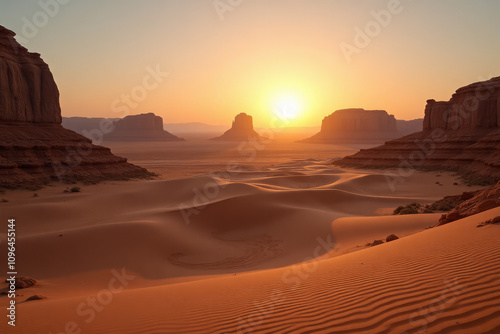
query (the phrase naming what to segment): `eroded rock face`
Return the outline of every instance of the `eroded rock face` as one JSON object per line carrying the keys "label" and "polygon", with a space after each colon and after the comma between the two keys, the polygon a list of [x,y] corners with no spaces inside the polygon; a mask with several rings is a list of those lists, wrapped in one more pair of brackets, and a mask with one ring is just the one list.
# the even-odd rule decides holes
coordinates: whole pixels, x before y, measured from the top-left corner
{"label": "eroded rock face", "polygon": [[253,118],[245,113],[241,113],[236,116],[234,121],[233,121],[231,129],[225,132],[222,136],[214,138],[211,140],[226,141],[236,141],[255,140],[261,138],[259,134],[254,130],[253,125]]}
{"label": "eroded rock face", "polygon": [[61,126],[61,111],[59,103],[59,91],[47,64],[43,62],[39,54],[30,53],[15,41],[13,32],[0,26],[0,187],[15,188],[27,188],[36,187],[54,180],[63,181],[82,181],[93,182],[109,179],[124,179],[136,177],[148,177],[152,175],[144,169],[128,163],[126,159],[114,156],[108,148],[92,145],[90,140]]}
{"label": "eroded rock face", "polygon": [[0,27],[0,121],[48,123],[61,123],[61,111],[59,103],[59,91],[47,64],[43,62],[38,53],[31,53],[25,48],[18,44],[14,39],[15,33],[1,26]]}
{"label": "eroded rock face", "polygon": [[445,102],[437,102],[434,100],[428,100],[425,111],[424,130],[441,129],[453,130],[466,129],[488,129],[500,127],[500,76],[487,81],[475,83],[458,89],[449,101]]}
{"label": "eroded rock face", "polygon": [[382,110],[346,109],[342,110],[338,110],[323,119],[321,130],[319,133],[310,138],[303,140],[303,142],[372,142],[382,141],[398,137],[397,125],[395,117]]}
{"label": "eroded rock face", "polygon": [[429,100],[425,111],[424,130],[401,138],[388,141],[384,145],[370,149],[364,150],[335,162],[336,165],[366,168],[398,168],[402,170],[401,175],[406,174],[408,169],[427,170],[445,170],[456,171],[462,174],[467,182],[481,184],[488,182],[493,183],[500,180],[500,120],[499,107],[500,78],[494,78],[487,81],[470,85],[458,90],[449,102],[437,102]]}
{"label": "eroded rock face", "polygon": [[184,139],[178,137],[168,132],[163,129],[163,118],[152,113],[146,113],[148,114],[131,115],[119,120],[114,123],[114,129],[104,137],[105,140],[114,141],[183,141]]}
{"label": "eroded rock face", "polygon": [[457,220],[489,210],[500,206],[500,181],[498,184],[492,187],[476,192],[473,197],[465,201],[447,214],[445,214],[441,217],[439,221],[439,225],[444,225]]}

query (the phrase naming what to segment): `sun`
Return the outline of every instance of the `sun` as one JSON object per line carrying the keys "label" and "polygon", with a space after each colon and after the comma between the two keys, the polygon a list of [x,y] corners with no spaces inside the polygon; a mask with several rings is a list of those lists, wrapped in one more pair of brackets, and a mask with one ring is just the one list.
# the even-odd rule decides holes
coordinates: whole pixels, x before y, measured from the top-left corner
{"label": "sun", "polygon": [[301,100],[297,96],[290,94],[285,94],[279,96],[274,99],[273,104],[273,111],[275,115],[281,119],[288,120],[293,120],[300,116],[301,112],[302,114],[303,106]]}

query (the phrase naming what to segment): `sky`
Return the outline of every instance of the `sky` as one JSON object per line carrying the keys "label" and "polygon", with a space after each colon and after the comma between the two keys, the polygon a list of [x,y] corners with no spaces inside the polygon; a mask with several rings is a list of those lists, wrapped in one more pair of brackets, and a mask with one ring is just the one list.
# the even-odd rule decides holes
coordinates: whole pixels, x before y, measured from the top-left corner
{"label": "sky", "polygon": [[349,108],[383,109],[401,119],[422,118],[427,99],[448,100],[458,87],[500,75],[500,19],[500,1],[492,0],[187,0],[0,0],[0,24],[17,33],[16,39],[31,51],[40,53],[52,70],[60,91],[63,116],[114,117],[151,112],[163,117],[165,123],[200,122],[211,124],[229,124],[237,113],[245,112],[253,116],[256,127],[272,127],[276,114],[285,117],[289,126],[319,126],[323,118],[338,109]]}

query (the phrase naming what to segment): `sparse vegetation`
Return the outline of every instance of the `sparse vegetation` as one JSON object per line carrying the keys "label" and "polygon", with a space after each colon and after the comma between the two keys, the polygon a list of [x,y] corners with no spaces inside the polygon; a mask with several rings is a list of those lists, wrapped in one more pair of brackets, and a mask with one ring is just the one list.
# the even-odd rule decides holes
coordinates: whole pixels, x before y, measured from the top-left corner
{"label": "sparse vegetation", "polygon": [[66,193],[73,193],[80,192],[81,190],[81,188],[77,186],[70,188],[69,187],[64,190],[63,192]]}
{"label": "sparse vegetation", "polygon": [[400,206],[394,210],[394,215],[403,215],[412,214],[427,213],[444,212],[448,212],[452,210],[462,203],[466,199],[461,199],[460,196],[449,196],[442,199],[431,204],[424,205],[417,203],[412,203],[405,206]]}
{"label": "sparse vegetation", "polygon": [[422,208],[421,204],[417,203],[412,203],[405,206],[400,206],[394,210],[394,215],[401,215],[416,214],[421,213],[421,208]]}

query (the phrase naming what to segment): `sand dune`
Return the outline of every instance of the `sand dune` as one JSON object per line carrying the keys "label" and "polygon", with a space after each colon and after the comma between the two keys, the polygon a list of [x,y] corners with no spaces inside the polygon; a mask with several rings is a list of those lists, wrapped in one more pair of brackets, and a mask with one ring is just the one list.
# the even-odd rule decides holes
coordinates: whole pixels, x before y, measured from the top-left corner
{"label": "sand dune", "polygon": [[[327,162],[317,160],[296,161],[258,169],[253,168],[173,180],[118,182],[83,187],[82,193],[64,194],[62,185],[39,190],[36,198],[26,191],[8,192],[9,203],[2,203],[1,220],[13,216],[18,220],[18,261],[23,264],[22,274],[40,280],[37,286],[22,291],[18,302],[34,294],[43,294],[49,299],[18,304],[18,328],[24,333],[63,333],[69,321],[86,333],[417,333],[497,333],[500,329],[500,290],[495,287],[500,274],[500,231],[496,225],[476,229],[476,224],[500,214],[500,209],[491,210],[439,228],[425,229],[437,223],[440,215],[381,216],[397,206],[416,201],[424,203],[472,188],[453,185],[454,176],[416,173],[391,192],[383,172],[368,172],[329,168]],[[109,282],[124,270],[131,278],[121,292],[109,293]],[[371,248],[363,245],[394,233],[401,239]],[[87,304],[89,298],[97,298],[99,311],[92,311]],[[0,306],[6,306],[7,297],[0,297]],[[2,322],[0,329],[15,333]],[[436,178],[444,185],[436,186]]]}

